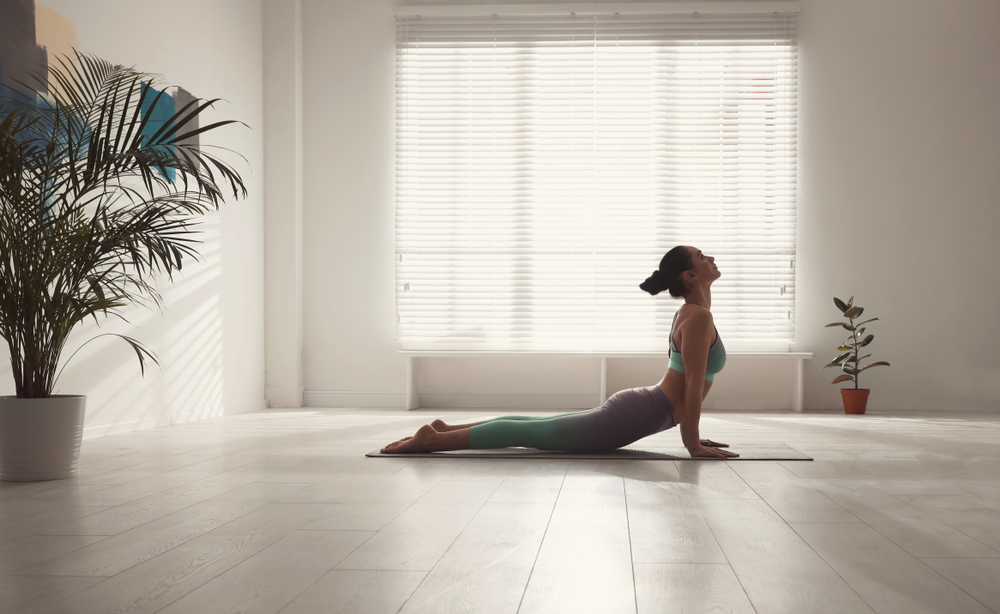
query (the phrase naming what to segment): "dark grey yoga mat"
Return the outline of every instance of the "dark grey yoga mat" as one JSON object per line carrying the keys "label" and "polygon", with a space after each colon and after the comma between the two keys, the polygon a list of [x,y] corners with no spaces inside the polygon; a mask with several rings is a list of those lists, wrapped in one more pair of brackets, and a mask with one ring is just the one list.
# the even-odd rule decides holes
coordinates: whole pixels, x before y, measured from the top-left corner
{"label": "dark grey yoga mat", "polygon": [[613,451],[594,453],[573,453],[541,450],[530,448],[510,448],[402,454],[382,454],[378,449],[365,455],[369,457],[465,458],[569,459],[612,460],[726,460],[731,461],[754,460],[797,460],[812,461],[812,458],[783,444],[754,444],[732,445],[730,449],[738,453],[739,457],[723,459],[713,458],[691,458],[688,452],[682,447],[635,443]]}

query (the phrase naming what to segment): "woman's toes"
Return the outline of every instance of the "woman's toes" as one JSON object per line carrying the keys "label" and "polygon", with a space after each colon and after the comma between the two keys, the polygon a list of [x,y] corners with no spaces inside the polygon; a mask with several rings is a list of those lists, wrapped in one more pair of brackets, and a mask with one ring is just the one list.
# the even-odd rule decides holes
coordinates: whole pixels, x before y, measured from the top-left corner
{"label": "woman's toes", "polygon": [[425,451],[434,437],[437,433],[431,425],[423,425],[414,436],[405,438],[390,444],[381,450],[384,453],[408,453],[421,452]]}
{"label": "woman's toes", "polygon": [[406,438],[393,442],[389,444],[380,450],[381,453],[390,453],[397,452],[401,445],[408,440],[412,439],[412,437],[406,437]]}

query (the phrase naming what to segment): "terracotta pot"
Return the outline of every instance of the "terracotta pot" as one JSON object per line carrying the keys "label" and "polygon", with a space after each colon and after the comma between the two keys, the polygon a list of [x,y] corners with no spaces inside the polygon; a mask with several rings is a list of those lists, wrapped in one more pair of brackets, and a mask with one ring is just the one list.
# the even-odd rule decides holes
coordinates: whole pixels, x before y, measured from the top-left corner
{"label": "terracotta pot", "polygon": [[846,414],[865,414],[870,389],[841,389],[842,397]]}
{"label": "terracotta pot", "polygon": [[86,396],[54,395],[48,398],[32,399],[21,399],[10,396],[0,396],[0,481],[37,481],[76,477],[83,430]]}

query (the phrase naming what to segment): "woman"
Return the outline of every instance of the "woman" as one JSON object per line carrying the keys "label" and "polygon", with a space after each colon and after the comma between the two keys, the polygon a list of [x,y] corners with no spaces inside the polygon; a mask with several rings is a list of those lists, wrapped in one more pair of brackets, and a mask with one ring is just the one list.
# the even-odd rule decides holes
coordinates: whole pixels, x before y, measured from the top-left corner
{"label": "woman", "polygon": [[680,425],[682,441],[692,457],[732,458],[739,455],[723,449],[729,445],[699,438],[699,423],[702,403],[711,388],[715,374],[722,370],[726,360],[725,350],[714,324],[711,312],[711,284],[721,276],[713,258],[690,246],[677,246],[664,256],[658,269],[639,287],[654,296],[667,289],[674,298],[684,298],[685,304],[676,312],[670,335],[670,366],[657,386],[624,390],[612,395],[603,406],[592,410],[549,417],[507,416],[470,424],[448,425],[439,419],[420,428],[415,435],[390,444],[382,449],[381,453],[400,453],[512,447],[524,447],[573,452],[594,452],[619,448],[646,436]]}

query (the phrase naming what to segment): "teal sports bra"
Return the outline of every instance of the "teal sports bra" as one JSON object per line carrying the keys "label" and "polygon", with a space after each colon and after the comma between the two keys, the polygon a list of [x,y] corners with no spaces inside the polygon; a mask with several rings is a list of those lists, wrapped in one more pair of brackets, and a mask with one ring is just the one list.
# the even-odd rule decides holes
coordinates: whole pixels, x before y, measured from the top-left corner
{"label": "teal sports bra", "polygon": [[[723,370],[726,362],[726,351],[716,328],[716,337],[715,341],[710,348],[707,361],[705,381],[714,381],[714,376]],[[685,373],[684,366],[680,351],[676,345],[673,338],[673,328],[680,310],[678,310],[671,325],[671,331],[669,337],[669,369],[672,369],[682,374]],[[698,303],[685,303],[698,305]]]}

